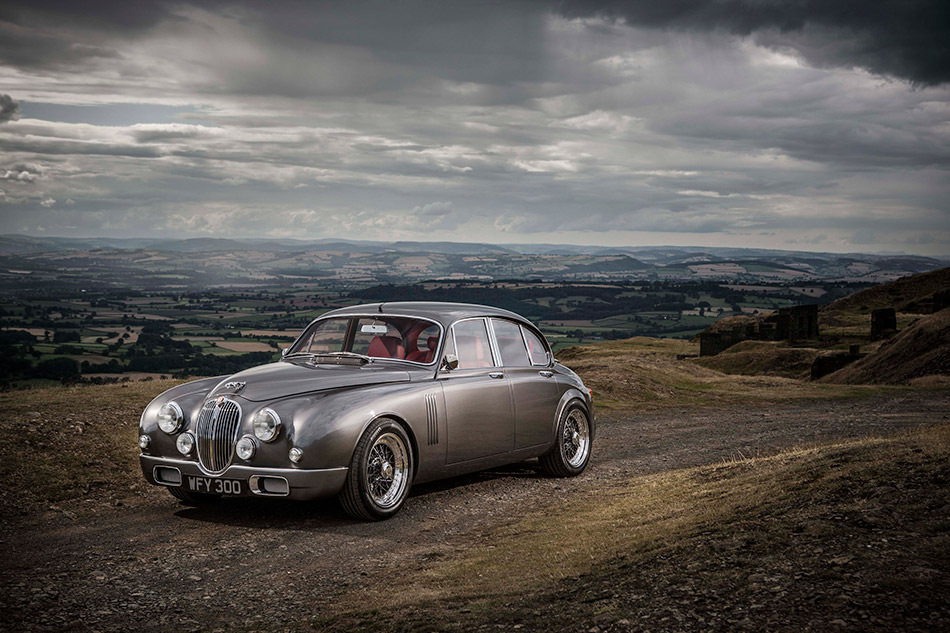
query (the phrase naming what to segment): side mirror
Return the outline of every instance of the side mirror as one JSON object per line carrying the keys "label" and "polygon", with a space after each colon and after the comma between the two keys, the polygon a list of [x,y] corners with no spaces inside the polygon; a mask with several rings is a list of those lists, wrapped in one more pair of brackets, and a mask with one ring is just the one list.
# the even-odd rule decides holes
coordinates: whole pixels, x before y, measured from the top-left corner
{"label": "side mirror", "polygon": [[282,349],[281,350],[281,356],[282,358],[286,356],[288,354],[290,347],[289,349],[289,346]]}
{"label": "side mirror", "polygon": [[446,354],[443,359],[441,365],[442,368],[450,371],[458,368],[459,363],[458,359],[455,355],[451,354]]}

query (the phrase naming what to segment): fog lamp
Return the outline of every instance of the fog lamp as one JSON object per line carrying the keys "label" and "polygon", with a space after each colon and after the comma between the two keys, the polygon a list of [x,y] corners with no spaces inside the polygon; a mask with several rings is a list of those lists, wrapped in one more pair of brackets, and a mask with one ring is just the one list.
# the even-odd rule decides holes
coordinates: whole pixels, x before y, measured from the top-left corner
{"label": "fog lamp", "polygon": [[302,460],[303,456],[303,452],[301,448],[293,447],[289,452],[289,459],[294,463],[298,463]]}
{"label": "fog lamp", "polygon": [[256,444],[254,439],[249,436],[243,436],[237,443],[235,449],[237,456],[241,459],[245,461],[252,459],[256,451]]}
{"label": "fog lamp", "polygon": [[144,451],[147,450],[150,444],[150,436],[142,434],[139,438],[138,442],[140,449]]}
{"label": "fog lamp", "polygon": [[176,445],[179,452],[183,455],[189,455],[192,451],[194,447],[194,437],[189,433],[184,433],[179,435],[176,441]]}

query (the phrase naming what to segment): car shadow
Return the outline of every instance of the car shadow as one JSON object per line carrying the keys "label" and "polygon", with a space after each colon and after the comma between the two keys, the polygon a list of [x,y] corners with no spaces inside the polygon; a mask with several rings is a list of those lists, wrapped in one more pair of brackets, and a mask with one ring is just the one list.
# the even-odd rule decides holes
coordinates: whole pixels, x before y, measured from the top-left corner
{"label": "car shadow", "polygon": [[236,527],[312,531],[333,531],[339,528],[347,528],[351,533],[353,526],[364,526],[368,533],[376,531],[372,526],[399,524],[427,513],[426,499],[440,493],[486,482],[509,478],[529,479],[543,477],[537,470],[537,463],[529,461],[499,467],[413,486],[406,506],[393,518],[384,522],[365,522],[354,519],[344,512],[337,500],[333,497],[309,502],[245,497],[234,499],[223,499],[219,502],[199,507],[182,507],[173,514],[183,520],[213,523]]}

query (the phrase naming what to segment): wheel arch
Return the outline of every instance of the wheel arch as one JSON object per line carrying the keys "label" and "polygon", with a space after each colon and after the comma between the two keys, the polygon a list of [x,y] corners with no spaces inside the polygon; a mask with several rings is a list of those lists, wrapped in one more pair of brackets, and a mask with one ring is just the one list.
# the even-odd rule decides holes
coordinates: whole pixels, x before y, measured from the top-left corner
{"label": "wheel arch", "polygon": [[[413,478],[415,478],[419,465],[419,446],[414,432],[411,426],[402,415],[392,412],[382,412],[373,416],[364,424],[359,433],[356,440],[357,444],[371,424],[379,420],[384,419],[388,419],[397,423],[404,431],[409,439],[410,445],[413,456],[412,464]],[[354,451],[356,445],[354,443]]]}
{"label": "wheel arch", "polygon": [[557,407],[553,422],[552,436],[556,435],[558,425],[564,413],[571,404],[577,402],[583,409],[588,418],[588,422],[590,426],[592,440],[595,432],[595,426],[591,408],[588,403],[586,395],[576,388],[570,388],[563,393]]}

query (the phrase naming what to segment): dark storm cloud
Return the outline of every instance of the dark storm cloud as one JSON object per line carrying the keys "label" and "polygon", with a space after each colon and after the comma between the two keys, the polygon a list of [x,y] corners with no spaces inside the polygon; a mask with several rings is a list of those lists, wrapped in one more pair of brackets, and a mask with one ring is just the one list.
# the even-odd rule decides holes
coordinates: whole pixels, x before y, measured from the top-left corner
{"label": "dark storm cloud", "polygon": [[793,48],[812,64],[819,66],[863,67],[873,72],[903,78],[919,84],[932,85],[950,81],[950,2],[944,0],[731,0],[564,0],[557,8],[567,17],[599,16],[624,19],[630,26],[703,32],[717,30],[743,36],[754,35],[760,43]]}
{"label": "dark storm cloud", "polygon": [[9,94],[0,94],[0,124],[19,118],[19,103],[14,100]]}

